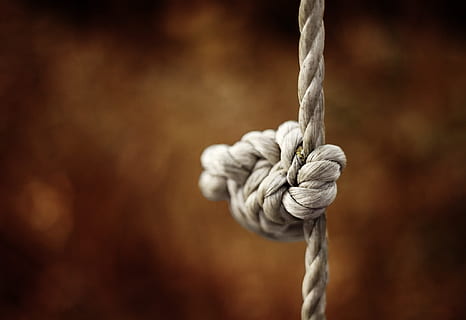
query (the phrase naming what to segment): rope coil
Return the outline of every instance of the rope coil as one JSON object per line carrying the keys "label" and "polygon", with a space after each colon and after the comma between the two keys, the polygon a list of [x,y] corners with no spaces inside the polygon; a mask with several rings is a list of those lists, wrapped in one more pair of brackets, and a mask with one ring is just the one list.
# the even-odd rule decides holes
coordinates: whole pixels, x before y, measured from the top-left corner
{"label": "rope coil", "polygon": [[325,208],[335,200],[337,191],[336,182],[346,164],[346,158],[339,146],[325,145],[323,80],[324,76],[324,29],[323,22],[324,0],[301,0],[299,12],[299,24],[301,35],[299,45],[299,56],[300,70],[298,78],[299,122],[288,121],[279,126],[277,130],[256,131],[245,134],[240,141],[231,146],[223,145],[214,145],[207,148],[201,156],[201,163],[204,170],[198,183],[204,196],[212,201],[229,200],[232,215],[242,226],[267,238],[283,241],[305,240],[308,244],[305,257],[306,270],[302,290],[303,295],[302,320],[310,320],[325,319],[325,291],[328,279],[326,226]]}

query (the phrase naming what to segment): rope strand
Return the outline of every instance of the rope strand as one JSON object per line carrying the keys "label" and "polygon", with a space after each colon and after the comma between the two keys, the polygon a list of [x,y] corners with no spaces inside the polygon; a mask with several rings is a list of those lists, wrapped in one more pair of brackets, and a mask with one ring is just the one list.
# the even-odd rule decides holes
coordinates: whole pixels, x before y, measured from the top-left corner
{"label": "rope strand", "polygon": [[323,54],[324,46],[324,27],[323,22],[324,4],[324,0],[302,0],[299,10],[299,24],[301,35],[299,43],[299,59],[300,69],[298,79],[299,117],[299,123],[301,131],[303,135],[303,151],[305,157],[315,148],[325,143],[324,122],[324,100],[323,96],[324,62]]}
{"label": "rope strand", "polygon": [[301,313],[302,320],[321,320],[325,319],[325,314],[326,298],[325,294],[328,277],[327,250],[326,227],[326,217],[324,215],[314,220],[309,220],[304,223],[304,232],[307,245],[305,257],[305,274],[302,287],[303,303]]}
{"label": "rope strand", "polygon": [[[317,147],[325,143],[323,78],[324,80],[324,60],[323,56],[325,31],[323,22],[324,6],[324,0],[302,0],[299,9],[299,26],[301,34],[299,44],[299,58],[300,70],[298,78],[298,96],[300,105],[299,112],[299,123],[303,138],[303,152],[304,158]],[[303,297],[303,302],[301,315],[303,320],[320,320],[325,319],[325,309],[326,301],[325,292],[328,280],[326,225],[325,213],[324,213],[314,221],[305,221],[303,225],[305,239],[308,245],[305,256],[305,274],[302,287]]]}

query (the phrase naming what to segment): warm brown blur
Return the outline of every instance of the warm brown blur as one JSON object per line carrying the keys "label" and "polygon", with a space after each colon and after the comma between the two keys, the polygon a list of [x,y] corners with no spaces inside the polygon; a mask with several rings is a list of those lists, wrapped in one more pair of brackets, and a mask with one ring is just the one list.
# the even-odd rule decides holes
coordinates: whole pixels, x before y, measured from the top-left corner
{"label": "warm brown blur", "polygon": [[[273,128],[288,119],[297,119],[297,0],[181,1],[116,0],[109,1],[0,0],[0,320],[90,319],[133,320],[164,319],[289,320],[299,319],[305,243],[275,243],[243,230],[229,215],[227,203],[209,203],[197,189],[200,152],[211,143],[235,143],[246,131]],[[466,48],[463,4],[410,1],[340,1],[328,1],[326,13],[326,112],[327,142],[341,145],[348,156],[348,166],[339,182],[339,195],[328,211],[330,278],[327,313],[329,319],[466,319],[466,274]]]}

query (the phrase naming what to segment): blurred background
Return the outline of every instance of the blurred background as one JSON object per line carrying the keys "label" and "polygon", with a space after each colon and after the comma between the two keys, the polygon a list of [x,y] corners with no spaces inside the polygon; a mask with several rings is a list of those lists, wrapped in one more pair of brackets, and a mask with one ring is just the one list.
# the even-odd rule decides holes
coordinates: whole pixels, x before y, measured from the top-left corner
{"label": "blurred background", "polygon": [[[275,128],[283,121],[297,118],[297,23],[298,1],[279,0],[197,1],[98,0],[94,1],[0,0],[0,319],[122,319],[300,319],[301,291],[305,243],[279,243],[266,240],[243,229],[230,217],[226,203],[211,203],[202,197],[196,184],[201,169],[198,157],[206,146],[216,143],[233,143],[248,131]],[[328,212],[330,274],[327,314],[329,319],[466,319],[466,107],[466,28],[464,2],[399,0],[385,1],[333,1],[326,3],[326,112],[327,142],[341,145],[348,156],[348,166],[339,182],[339,196]]]}

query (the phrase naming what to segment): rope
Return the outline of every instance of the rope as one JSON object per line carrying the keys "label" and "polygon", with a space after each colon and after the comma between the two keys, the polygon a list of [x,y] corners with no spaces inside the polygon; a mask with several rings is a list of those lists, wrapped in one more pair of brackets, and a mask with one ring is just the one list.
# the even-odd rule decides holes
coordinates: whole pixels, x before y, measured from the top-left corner
{"label": "rope", "polygon": [[[300,105],[299,112],[299,122],[303,135],[303,150],[304,156],[311,150],[325,143],[323,78],[324,80],[324,59],[323,55],[325,34],[323,21],[324,7],[324,0],[304,0],[300,2],[299,15],[299,27],[301,35],[299,42],[299,56],[300,70],[298,78],[298,96]],[[305,257],[305,274],[302,287],[303,303],[301,311],[301,319],[306,320],[316,320],[325,319],[326,298],[325,294],[328,278],[326,223],[325,212],[314,221],[305,221],[304,226],[304,234],[307,245]]]}
{"label": "rope", "polygon": [[317,146],[321,145],[325,143],[324,112],[323,84],[324,74],[324,60],[323,56],[324,44],[324,27],[323,22],[324,4],[324,0],[302,0],[299,9],[299,26],[301,34],[299,45],[299,58],[300,70],[298,78],[298,96],[300,105],[299,112],[299,122],[301,130],[303,134],[303,153],[306,155]]}
{"label": "rope", "polygon": [[199,185],[204,196],[212,201],[229,200],[231,214],[242,226],[267,238],[282,241],[306,240],[307,244],[305,259],[306,270],[302,289],[304,302],[302,308],[302,320],[316,320],[325,319],[325,293],[328,277],[326,227],[325,208],[334,201],[337,191],[336,182],[346,164],[346,158],[342,150],[337,146],[325,144],[323,87],[324,69],[323,49],[324,45],[324,31],[323,22],[324,0],[301,0],[299,12],[299,24],[301,35],[299,46],[300,73],[298,79],[299,122],[288,121],[280,125],[277,130],[256,131],[245,134],[240,141],[231,146],[225,145],[214,145],[207,148],[201,156],[201,163],[204,170],[200,176]]}

